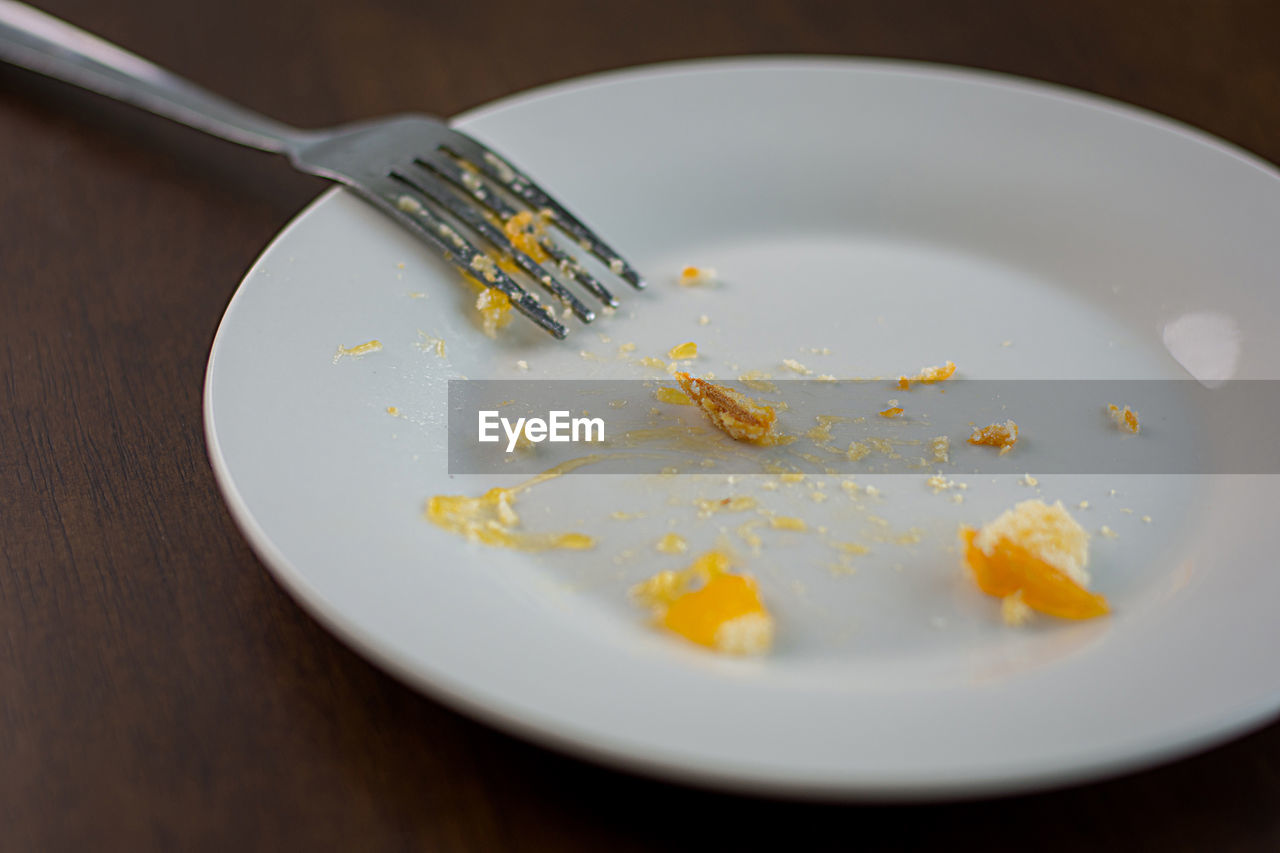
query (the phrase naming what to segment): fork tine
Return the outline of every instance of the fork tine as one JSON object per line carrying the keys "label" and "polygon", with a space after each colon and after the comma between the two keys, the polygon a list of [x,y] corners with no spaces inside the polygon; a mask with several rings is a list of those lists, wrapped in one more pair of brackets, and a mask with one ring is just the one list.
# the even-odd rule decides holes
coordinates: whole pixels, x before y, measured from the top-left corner
{"label": "fork tine", "polygon": [[352,183],[350,187],[419,236],[439,249],[444,258],[462,273],[504,293],[519,312],[558,339],[565,339],[568,330],[555,319],[548,307],[522,288],[494,264],[491,259],[430,208],[426,197],[420,191],[388,178],[375,189]]}
{"label": "fork tine", "polygon": [[[419,161],[422,165],[441,176],[491,210],[504,221],[516,215],[519,211],[508,203],[501,195],[490,188],[485,180],[475,173],[466,169],[448,155],[440,154]],[[557,268],[565,275],[578,283],[610,307],[617,307],[618,301],[609,291],[570,255],[549,239],[539,239],[540,246],[555,260]]]}
{"label": "fork tine", "polygon": [[511,243],[502,230],[496,227],[475,207],[450,190],[444,181],[418,163],[392,169],[392,176],[419,190],[515,261],[525,272],[565,305],[584,323],[591,323],[596,315],[534,259]]}
{"label": "fork tine", "polygon": [[639,289],[644,287],[645,283],[636,270],[598,236],[531,179],[512,166],[508,161],[478,141],[460,132],[455,132],[447,145],[451,146],[456,142],[459,149],[453,152],[471,163],[536,210],[549,210],[557,224],[605,264],[614,273]]}
{"label": "fork tine", "polygon": [[614,273],[639,289],[645,287],[645,283],[637,271],[597,235],[541,188],[538,184],[515,168],[498,154],[474,139],[459,133],[455,138],[460,137],[465,141],[460,146],[471,150],[456,152],[536,210],[550,210],[557,224],[606,265]]}

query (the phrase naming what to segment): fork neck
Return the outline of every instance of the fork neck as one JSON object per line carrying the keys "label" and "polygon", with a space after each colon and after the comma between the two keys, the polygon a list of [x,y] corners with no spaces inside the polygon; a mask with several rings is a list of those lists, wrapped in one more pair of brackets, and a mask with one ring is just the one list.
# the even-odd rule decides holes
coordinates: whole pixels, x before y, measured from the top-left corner
{"label": "fork neck", "polygon": [[273,152],[294,153],[317,135],[279,122],[232,103],[114,45],[22,3],[0,0],[0,59],[97,92],[239,144]]}

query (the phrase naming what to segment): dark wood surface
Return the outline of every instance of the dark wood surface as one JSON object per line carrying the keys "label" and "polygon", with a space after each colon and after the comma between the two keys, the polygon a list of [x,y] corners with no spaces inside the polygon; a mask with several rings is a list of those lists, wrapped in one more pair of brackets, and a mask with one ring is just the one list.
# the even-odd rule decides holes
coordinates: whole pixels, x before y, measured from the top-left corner
{"label": "dark wood surface", "polygon": [[[214,487],[202,436],[201,393],[206,354],[222,310],[247,266],[282,225],[323,187],[272,158],[225,144],[15,69],[0,68],[0,680],[0,850],[291,849],[623,850],[716,843],[850,847],[986,845],[993,849],[1280,849],[1280,726],[1275,725],[1197,757],[1130,777],[1054,793],[972,803],[884,808],[761,801],[683,789],[589,766],[507,737],[422,697],[370,666],[317,626],[274,584],[234,527]],[[1079,87],[1169,114],[1280,163],[1280,5],[1273,2],[807,2],[494,2],[222,0],[214,4],[154,0],[45,0],[43,7],[252,107],[295,123],[314,126],[404,109],[449,114],[534,85],[609,68],[695,56],[790,52],[893,56],[971,65]]]}

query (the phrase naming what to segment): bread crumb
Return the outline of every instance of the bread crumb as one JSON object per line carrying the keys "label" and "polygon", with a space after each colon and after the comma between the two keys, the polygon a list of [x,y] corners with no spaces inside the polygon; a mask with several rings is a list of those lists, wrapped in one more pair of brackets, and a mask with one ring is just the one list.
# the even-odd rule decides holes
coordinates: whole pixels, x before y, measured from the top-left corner
{"label": "bread crumb", "polygon": [[1102,525],[1099,532],[1104,538],[1114,539],[1118,538],[1118,534],[1107,525]]}
{"label": "bread crumb", "polygon": [[388,406],[386,409],[386,413],[394,417],[399,417],[401,411],[395,406]]}
{"label": "bread crumb", "polygon": [[517,369],[523,371],[527,371],[529,368],[528,362],[525,360],[517,360],[516,365]]}
{"label": "bread crumb", "polygon": [[710,324],[710,319],[708,315],[704,314],[699,316],[697,321],[699,326],[706,326]]}
{"label": "bread crumb", "polygon": [[1025,473],[1018,484],[1029,487],[1033,487],[1038,486],[1039,482],[1038,480],[1028,473]]}
{"label": "bread crumb", "polygon": [[798,360],[788,358],[782,361],[783,366],[790,371],[803,375],[812,375],[813,371],[802,364]]}
{"label": "bread crumb", "polygon": [[684,360],[696,358],[698,354],[697,344],[693,341],[677,345],[668,351],[668,358],[675,360]]}

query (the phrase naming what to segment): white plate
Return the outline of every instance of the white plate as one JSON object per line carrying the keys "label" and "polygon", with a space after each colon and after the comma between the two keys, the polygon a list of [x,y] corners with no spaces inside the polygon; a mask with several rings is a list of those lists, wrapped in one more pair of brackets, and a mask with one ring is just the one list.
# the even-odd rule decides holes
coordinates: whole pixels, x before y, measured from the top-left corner
{"label": "white plate", "polygon": [[[428,495],[477,492],[513,478],[446,475],[444,397],[447,378],[655,376],[615,356],[622,341],[657,356],[684,339],[702,344],[701,368],[727,375],[796,358],[821,373],[875,377],[954,358],[968,378],[1275,376],[1280,181],[1272,167],[1191,129],[1099,98],[988,74],[896,62],[786,59],[699,62],[615,73],[549,87],[469,113],[456,123],[507,153],[628,255],[653,281],[646,294],[623,293],[624,309],[559,344],[518,320],[496,344],[476,332],[466,294],[446,266],[384,218],[344,192],[326,193],[275,240],[235,293],[212,350],[205,398],[213,467],[238,524],[278,580],[323,624],[401,679],[490,723],[576,754],[654,775],[733,789],[874,798],[955,796],[1057,785],[1165,761],[1265,721],[1280,707],[1280,586],[1273,478],[1043,476],[1038,487],[971,477],[964,504],[930,493],[919,476],[859,478],[884,492],[858,508],[839,492],[822,506],[804,498],[806,485],[768,493],[759,478],[572,475],[541,487],[520,504],[530,529],[587,529],[602,540],[595,551],[532,556],[470,545],[421,518]],[[778,648],[767,659],[727,660],[653,631],[625,596],[630,582],[685,561],[650,547],[673,518],[698,552],[739,519],[698,520],[691,506],[666,502],[734,490],[820,518],[848,538],[875,537],[871,514],[925,532],[919,545],[875,544],[853,575],[832,573],[833,552],[814,535],[768,533],[762,555],[747,558],[779,620]],[[1094,585],[1113,601],[1114,615],[1089,623],[1007,628],[958,567],[953,532],[1034,494],[1066,501],[1091,530],[1108,524],[1120,537],[1094,539]],[[671,278],[687,262],[719,268],[722,288],[679,289]],[[383,351],[333,363],[334,348],[375,338]],[[419,329],[448,341],[445,360],[415,346]],[[647,510],[641,521],[610,521],[611,509]]]}

